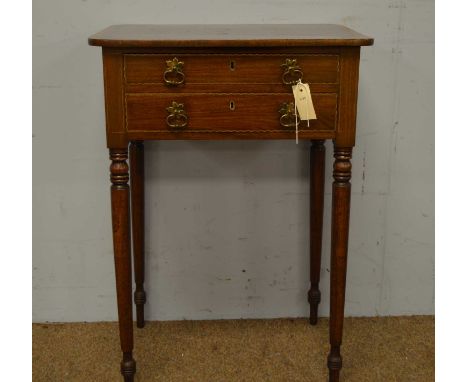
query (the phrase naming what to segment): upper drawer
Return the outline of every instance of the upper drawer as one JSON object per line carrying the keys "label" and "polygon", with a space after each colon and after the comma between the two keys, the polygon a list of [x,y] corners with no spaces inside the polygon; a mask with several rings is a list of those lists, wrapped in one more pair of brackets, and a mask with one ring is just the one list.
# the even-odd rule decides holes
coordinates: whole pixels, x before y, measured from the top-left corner
{"label": "upper drawer", "polygon": [[125,81],[127,85],[138,84],[161,84],[172,90],[179,89],[189,89],[190,85],[217,84],[281,85],[289,89],[291,83],[299,79],[310,84],[338,84],[339,56],[332,54],[201,54],[179,54],[175,56],[166,54],[126,54],[124,59]]}

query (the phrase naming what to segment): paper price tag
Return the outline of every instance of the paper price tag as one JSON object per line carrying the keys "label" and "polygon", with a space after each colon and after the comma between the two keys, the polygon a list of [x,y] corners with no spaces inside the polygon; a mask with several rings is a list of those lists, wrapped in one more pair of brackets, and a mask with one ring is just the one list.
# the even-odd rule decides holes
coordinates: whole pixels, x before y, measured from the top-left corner
{"label": "paper price tag", "polygon": [[297,84],[292,86],[293,93],[295,100],[296,108],[298,113],[301,120],[306,120],[317,119],[311,96],[309,85],[307,83],[303,83],[299,81]]}

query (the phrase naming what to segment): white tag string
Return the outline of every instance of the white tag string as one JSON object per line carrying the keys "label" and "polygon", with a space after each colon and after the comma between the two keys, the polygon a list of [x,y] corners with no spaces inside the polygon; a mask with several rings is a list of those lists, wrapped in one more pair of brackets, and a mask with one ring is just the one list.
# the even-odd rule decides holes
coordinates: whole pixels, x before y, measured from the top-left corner
{"label": "white tag string", "polygon": [[[296,127],[296,144],[298,144],[299,132],[298,125],[298,111],[297,106],[296,97],[294,97],[295,99],[295,109]],[[299,87],[302,83],[301,79],[299,79],[296,85]]]}
{"label": "white tag string", "polygon": [[296,99],[295,98],[294,105],[295,119],[296,135],[296,144],[298,144],[298,112],[296,103]]}

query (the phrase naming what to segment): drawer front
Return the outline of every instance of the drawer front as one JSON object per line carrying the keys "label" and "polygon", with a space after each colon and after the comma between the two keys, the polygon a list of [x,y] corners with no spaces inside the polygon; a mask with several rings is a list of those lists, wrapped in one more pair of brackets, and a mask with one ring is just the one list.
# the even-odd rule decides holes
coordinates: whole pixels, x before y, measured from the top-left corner
{"label": "drawer front", "polygon": [[291,88],[289,82],[295,81],[301,77],[303,82],[311,84],[338,84],[339,56],[332,54],[217,54],[194,55],[140,54],[125,54],[124,59],[124,72],[126,85],[160,84],[170,92],[182,89],[190,92],[192,84],[195,88],[203,84],[243,84],[254,85],[271,84],[282,85],[285,91]]}
{"label": "drawer front", "polygon": [[[127,94],[125,98],[127,132],[200,133],[204,132],[223,133],[241,132],[246,133],[271,132],[295,132],[294,101],[293,96],[286,93],[274,94],[141,94]],[[301,131],[334,131],[337,117],[337,95],[332,93],[312,94],[314,104],[318,120],[311,120],[308,127],[307,122],[301,121],[299,126]]]}

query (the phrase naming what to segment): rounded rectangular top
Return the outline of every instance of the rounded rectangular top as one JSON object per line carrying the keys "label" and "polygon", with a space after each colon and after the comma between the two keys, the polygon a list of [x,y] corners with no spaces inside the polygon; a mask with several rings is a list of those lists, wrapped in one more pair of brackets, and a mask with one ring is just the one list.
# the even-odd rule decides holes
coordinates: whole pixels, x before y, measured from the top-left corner
{"label": "rounded rectangular top", "polygon": [[114,48],[141,48],[164,47],[277,47],[298,46],[302,47],[311,46],[367,46],[373,44],[373,38],[367,37],[344,26],[331,24],[287,24],[213,25],[132,25],[113,25],[89,37],[88,41],[90,45]]}

